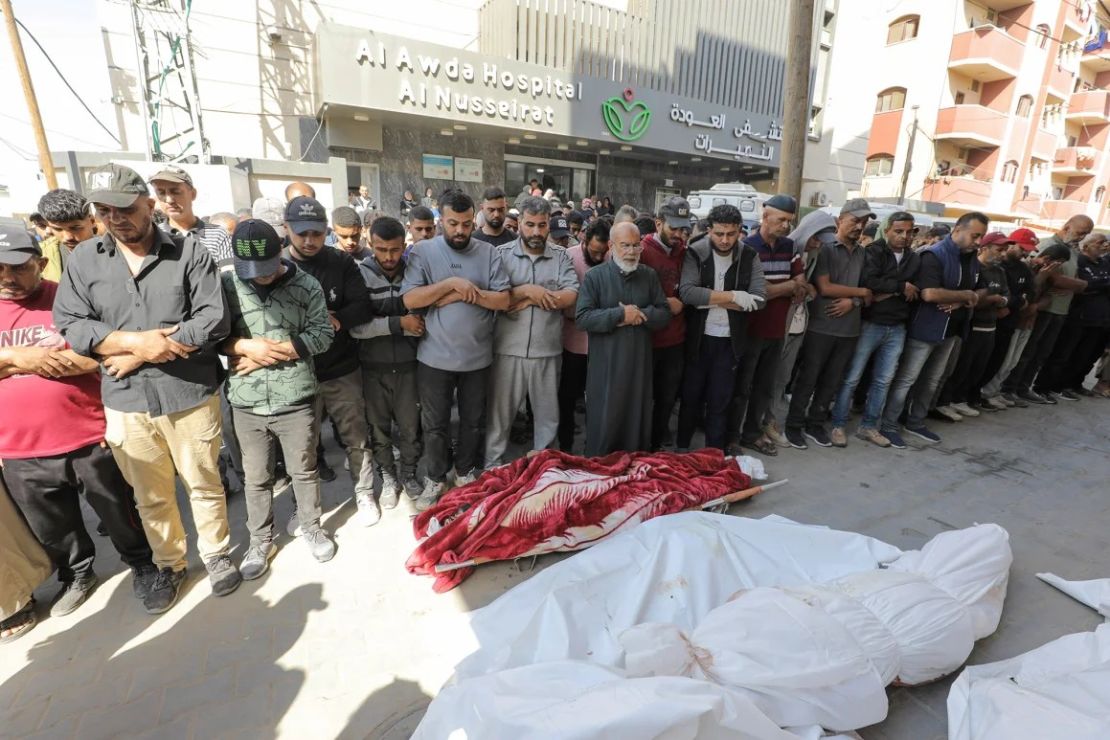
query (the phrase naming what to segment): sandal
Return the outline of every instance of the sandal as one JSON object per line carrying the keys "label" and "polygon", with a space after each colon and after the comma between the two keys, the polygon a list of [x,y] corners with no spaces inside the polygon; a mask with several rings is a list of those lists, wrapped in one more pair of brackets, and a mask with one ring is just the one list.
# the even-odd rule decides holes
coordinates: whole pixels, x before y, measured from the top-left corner
{"label": "sandal", "polygon": [[778,447],[774,442],[764,435],[753,442],[743,444],[763,455],[770,456],[777,456],[778,452]]}
{"label": "sandal", "polygon": [[25,607],[11,617],[0,622],[0,644],[12,642],[31,630],[37,623],[37,616],[34,609],[35,603],[33,598]]}

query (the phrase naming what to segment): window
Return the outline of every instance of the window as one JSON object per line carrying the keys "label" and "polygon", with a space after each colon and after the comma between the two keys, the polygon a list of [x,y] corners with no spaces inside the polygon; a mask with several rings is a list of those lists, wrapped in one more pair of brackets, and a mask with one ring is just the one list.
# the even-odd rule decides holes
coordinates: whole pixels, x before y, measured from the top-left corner
{"label": "window", "polygon": [[1018,162],[1011,160],[1004,163],[1002,174],[1002,178],[1004,182],[1012,183],[1015,182],[1018,170]]}
{"label": "window", "polygon": [[892,156],[888,154],[879,154],[873,156],[867,160],[865,170],[865,176],[886,176],[892,174],[894,160]]}
{"label": "window", "polygon": [[1096,189],[1094,198],[1095,202],[1101,204],[1103,201],[1106,189],[1105,186],[1100,186]]}
{"label": "window", "polygon": [[1022,95],[1018,100],[1016,111],[1017,117],[1027,118],[1030,116],[1033,100],[1032,96],[1028,95]]}
{"label": "window", "polygon": [[895,110],[903,109],[905,105],[906,88],[889,88],[879,93],[877,97],[876,109],[875,112],[880,113]]}
{"label": "window", "polygon": [[1036,31],[1040,38],[1038,42],[1039,49],[1045,49],[1049,40],[1050,29],[1048,25],[1043,23],[1036,26]]}
{"label": "window", "polygon": [[897,19],[889,25],[888,30],[887,45],[892,44],[907,40],[913,39],[917,36],[920,16],[916,15],[908,15]]}
{"label": "window", "polygon": [[955,93],[954,99],[955,105],[960,105],[964,104],[965,96],[964,92],[960,91]]}

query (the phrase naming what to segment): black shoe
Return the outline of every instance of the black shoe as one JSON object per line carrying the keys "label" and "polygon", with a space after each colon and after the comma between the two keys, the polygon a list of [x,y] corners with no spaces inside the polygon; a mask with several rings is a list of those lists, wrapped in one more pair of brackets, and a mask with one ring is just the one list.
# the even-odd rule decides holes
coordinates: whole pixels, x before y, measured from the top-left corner
{"label": "black shoe", "polygon": [[143,600],[144,610],[150,614],[160,614],[169,610],[177,601],[181,587],[186,575],[186,570],[174,571],[169,567],[159,570],[153,582],[150,592]]}
{"label": "black shoe", "polygon": [[95,589],[98,584],[98,577],[91,572],[86,575],[63,584],[55,599],[50,612],[51,617],[60,617],[70,614],[82,605]]}
{"label": "black shoe", "polygon": [[132,582],[134,597],[145,602],[151,592],[159,571],[152,563],[147,563],[132,568]]}
{"label": "black shoe", "polygon": [[1050,402],[1047,399],[1039,393],[1033,390],[1028,389],[1019,391],[1016,394],[1016,398],[1020,399],[1028,403],[1037,404],[1046,404]]}
{"label": "black shoe", "polygon": [[801,429],[787,427],[785,431],[785,436],[791,447],[803,450],[808,449],[808,445],[805,439],[805,435]]}
{"label": "black shoe", "polygon": [[1072,391],[1068,389],[1064,389],[1057,394],[1058,398],[1069,401],[1077,402],[1081,398]]}
{"label": "black shoe", "polygon": [[1046,391],[1047,392],[1041,392],[1040,394],[1044,400],[1044,403],[1050,405],[1058,405],[1058,400],[1055,393]]}
{"label": "black shoe", "polygon": [[317,466],[319,478],[323,482],[331,482],[336,479],[337,475],[334,469],[327,463],[325,459],[321,457],[318,461],[318,466]]}
{"label": "black shoe", "polygon": [[826,431],[821,427],[809,427],[807,426],[804,432],[806,437],[807,437],[820,447],[831,447],[832,443]]}
{"label": "black shoe", "polygon": [[221,555],[213,558],[205,564],[208,572],[213,596],[225,596],[235,591],[242,581],[241,574],[228,555]]}

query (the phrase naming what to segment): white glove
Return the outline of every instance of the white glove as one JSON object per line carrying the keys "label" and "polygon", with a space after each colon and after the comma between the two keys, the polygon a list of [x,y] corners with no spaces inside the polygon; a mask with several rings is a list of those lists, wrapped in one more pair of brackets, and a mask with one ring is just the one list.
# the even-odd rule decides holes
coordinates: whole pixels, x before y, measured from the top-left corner
{"label": "white glove", "polygon": [[752,311],[756,310],[758,303],[757,297],[744,291],[732,290],[733,299],[733,303],[739,306],[744,311]]}

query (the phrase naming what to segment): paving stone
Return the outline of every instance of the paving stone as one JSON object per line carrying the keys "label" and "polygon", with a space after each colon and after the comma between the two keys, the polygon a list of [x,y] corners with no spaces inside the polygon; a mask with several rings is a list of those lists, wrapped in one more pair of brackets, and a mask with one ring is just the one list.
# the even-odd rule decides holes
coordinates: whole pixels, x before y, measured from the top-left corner
{"label": "paving stone", "polygon": [[0,714],[0,727],[5,735],[17,736],[32,732],[37,729],[48,705],[48,699],[40,699],[22,705],[17,708],[8,710]]}
{"label": "paving stone", "polygon": [[213,644],[208,650],[205,668],[206,673],[214,673],[225,667],[241,662],[255,660],[271,656],[273,637],[272,628],[266,628],[252,637],[245,637]]}
{"label": "paving stone", "polygon": [[214,738],[237,737],[240,732],[252,728],[262,728],[276,724],[270,705],[270,686],[264,685],[245,695],[220,704],[208,705],[196,712],[193,728],[196,738]]}
{"label": "paving stone", "polygon": [[121,705],[89,711],[82,716],[78,726],[77,735],[82,740],[109,740],[143,731],[151,726],[154,718],[158,716],[162,706],[162,690],[154,690],[146,693],[133,700]]}
{"label": "paving stone", "polygon": [[194,709],[223,701],[234,692],[234,668],[229,666],[218,673],[205,676],[199,680],[189,683],[170,685],[165,688],[165,702],[159,718],[159,722],[166,722]]}
{"label": "paving stone", "polygon": [[56,692],[50,697],[48,707],[40,726],[47,728],[64,719],[77,716],[90,709],[109,707],[121,704],[126,701],[130,684],[129,678],[124,679],[87,681],[78,686]]}

